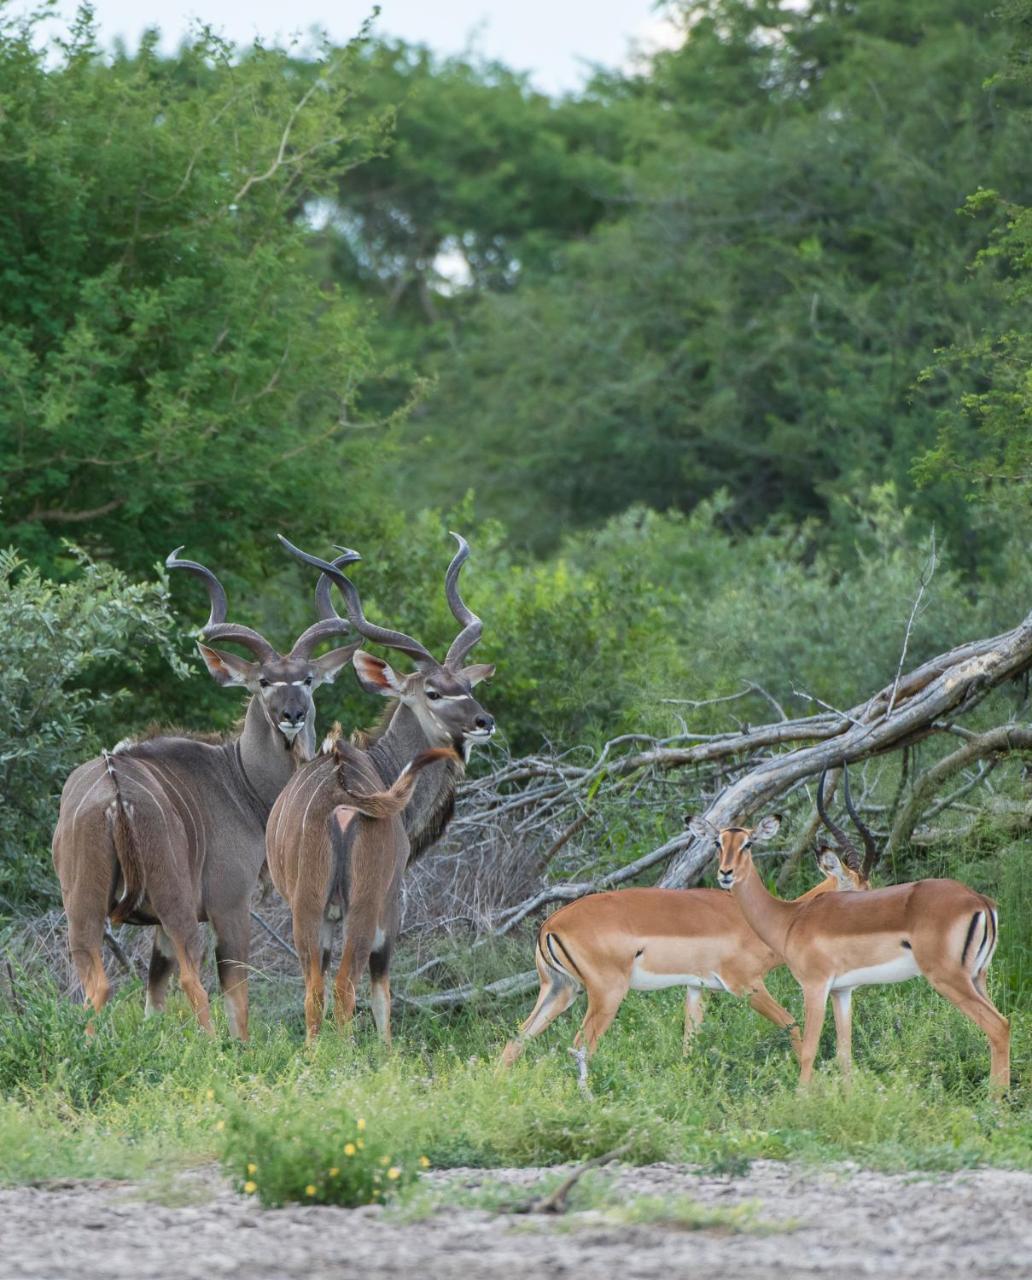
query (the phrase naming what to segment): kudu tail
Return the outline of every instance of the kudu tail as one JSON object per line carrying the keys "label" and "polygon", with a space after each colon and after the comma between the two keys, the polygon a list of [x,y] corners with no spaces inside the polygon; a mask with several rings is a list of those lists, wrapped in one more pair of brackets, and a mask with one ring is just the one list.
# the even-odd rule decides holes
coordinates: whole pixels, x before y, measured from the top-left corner
{"label": "kudu tail", "polygon": [[139,847],[131,819],[131,810],[126,804],[122,795],[112,755],[106,751],[102,754],[114,789],[113,813],[109,811],[110,834],[123,879],[122,896],[111,912],[111,921],[115,924],[123,923],[142,901],[146,887],[145,872]]}
{"label": "kudu tail", "polygon": [[363,793],[346,790],[339,803],[354,809],[365,816],[374,819],[387,819],[400,812],[408,804],[420,772],[427,767],[441,760],[458,760],[457,754],[450,748],[434,748],[422,752],[407,764],[391,787],[381,792]]}

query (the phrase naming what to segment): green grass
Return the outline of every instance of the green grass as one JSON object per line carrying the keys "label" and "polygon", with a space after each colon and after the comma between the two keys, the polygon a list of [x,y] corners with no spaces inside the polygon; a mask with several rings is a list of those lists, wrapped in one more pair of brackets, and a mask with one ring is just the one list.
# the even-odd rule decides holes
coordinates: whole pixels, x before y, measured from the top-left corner
{"label": "green grass", "polygon": [[[296,1134],[326,1129],[330,1146],[361,1116],[374,1149],[410,1162],[425,1154],[435,1167],[539,1166],[586,1159],[633,1140],[629,1159],[687,1161],[732,1174],[759,1157],[818,1162],[848,1158],[884,1170],[945,1170],[982,1164],[1032,1169],[1032,1018],[1027,1001],[1030,948],[1028,849],[1013,845],[979,848],[968,878],[999,897],[1003,935],[992,977],[993,995],[1012,1022],[1014,1083],[1005,1101],[992,1100],[987,1090],[988,1050],[984,1037],[922,981],[858,992],[854,1007],[855,1081],[846,1090],[834,1064],[831,1014],[824,1030],[821,1070],[811,1091],[799,1095],[786,1036],[730,997],[713,997],[691,1056],[681,1056],[682,1004],[679,991],[629,995],[591,1065],[592,1102],[578,1093],[575,1069],[566,1051],[583,1011],[579,1004],[531,1046],[512,1072],[498,1074],[496,1057],[533,1000],[481,1004],[447,1017],[403,1011],[397,1019],[394,1051],[383,1050],[364,1015],[352,1034],[341,1036],[330,1025],[312,1050],[305,1049],[297,988],[270,993],[254,1010],[251,1044],[202,1036],[180,996],[162,1018],[144,1020],[140,987],[127,989],[99,1016],[96,1036],[87,1037],[83,1011],[39,985],[18,982],[19,1009],[0,1003],[0,1184],[82,1176],[137,1178],[212,1161],[225,1154],[231,1172],[242,1183],[240,1152],[226,1145],[248,1115],[267,1154]],[[775,996],[798,1011],[800,993],[783,970],[770,980]],[[312,1147],[313,1168],[330,1167],[331,1150]],[[298,1164],[280,1181],[295,1190],[305,1170]],[[496,956],[498,967],[513,971],[512,951]],[[481,948],[477,965],[491,965],[490,949]]]}

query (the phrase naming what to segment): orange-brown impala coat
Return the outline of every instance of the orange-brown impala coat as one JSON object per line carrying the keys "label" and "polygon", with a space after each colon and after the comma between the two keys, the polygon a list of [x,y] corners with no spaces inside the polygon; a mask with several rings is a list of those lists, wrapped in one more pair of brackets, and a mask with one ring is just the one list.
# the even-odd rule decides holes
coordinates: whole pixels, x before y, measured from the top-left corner
{"label": "orange-brown impala coat", "polygon": [[800,1084],[811,1080],[829,993],[833,1001],[839,1063],[847,1075],[851,1068],[851,998],[855,987],[903,981],[921,975],[987,1035],[991,1052],[991,1085],[998,1090],[1009,1084],[1009,1024],[987,997],[986,976],[998,938],[997,910],[993,900],[954,880],[930,879],[876,890],[860,895],[825,895],[806,902],[786,902],[771,895],[753,866],[750,845],[775,835],[780,819],[771,815],[751,831],[732,827],[719,832],[699,819],[696,834],[710,836],[718,842],[718,883],[733,895],[752,929],[773,949],[782,954],[804,993],[804,1026],[800,1062]]}
{"label": "orange-brown impala coat", "polygon": [[[793,1051],[799,1057],[801,1039],[794,1017],[769,994],[763,979],[783,959],[750,929],[736,903],[717,889],[630,888],[588,895],[560,908],[541,924],[534,960],[542,983],[535,1008],[503,1052],[502,1063],[509,1066],[521,1056],[526,1041],[540,1035],[574,1000],[582,989],[587,991],[588,1008],[573,1045],[592,1054],[629,990],[653,990],[675,986],[686,987],[684,1042],[686,1051],[703,1017],[703,991],[712,990],[747,998],[753,1010],[790,1032]],[[841,863],[833,852],[822,848],[819,861],[827,876],[799,901],[839,889],[866,888],[857,870]]]}
{"label": "orange-brown impala coat", "polygon": [[327,753],[293,777],[274,807],[267,828],[267,860],[274,883],[291,907],[294,938],[305,982],[305,1013],[308,1040],[318,1034],[324,1014],[326,970],[329,966],[333,922],[344,919],[346,940],[335,984],[334,1017],[340,1026],[353,1016],[357,982],[368,965],[373,1017],[383,1039],[390,1040],[389,964],[399,925],[401,880],[406,864],[437,840],[453,814],[455,786],[471,747],[492,737],[495,722],[472,695],[473,686],[493,673],[492,665],[461,665],[481,636],[482,623],[464,604],[458,592],[458,575],[470,549],[460,537],[445,582],[447,601],[462,628],[441,664],[413,637],[371,624],[365,617],[356,587],[334,566],[283,542],[299,559],[323,571],[317,596],[323,601],[331,580],[343,593],[352,627],[362,636],[409,655],[418,669],[408,676],[397,673],[383,660],[360,650],[352,658],[361,684],[368,690],[393,700],[389,715],[377,733],[362,736],[362,744],[326,743]]}

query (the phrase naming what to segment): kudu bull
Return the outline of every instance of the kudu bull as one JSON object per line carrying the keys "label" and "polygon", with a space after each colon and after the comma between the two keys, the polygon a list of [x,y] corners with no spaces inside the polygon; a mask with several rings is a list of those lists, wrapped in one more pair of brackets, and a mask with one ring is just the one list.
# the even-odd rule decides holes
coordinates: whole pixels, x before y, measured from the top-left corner
{"label": "kudu bull", "polygon": [[461,665],[481,636],[482,622],[465,606],[458,592],[458,576],[470,550],[464,539],[455,535],[460,546],[446,573],[446,597],[462,628],[441,664],[413,637],[372,624],[365,618],[357,590],[340,569],[281,540],[295,557],[323,572],[317,593],[327,602],[331,580],[343,593],[350,622],[359,635],[409,656],[417,666],[414,674],[399,675],[384,661],[359,649],[352,658],[362,687],[394,701],[380,729],[349,744],[337,738],[325,742],[323,754],[292,777],[272,809],[267,830],[267,860],[274,884],[292,909],[294,939],[305,982],[305,1017],[309,1042],[317,1035],[323,1019],[333,922],[344,917],[346,934],[341,964],[335,982],[334,1016],[340,1026],[354,1015],[356,986],[367,964],[370,973],[374,1022],[381,1037],[390,1041],[389,965],[400,922],[400,888],[405,866],[438,839],[453,814],[455,788],[472,745],[492,737],[495,721],[472,696],[473,686],[493,674],[493,665]]}
{"label": "kudu bull", "polygon": [[[332,680],[353,655],[355,643],[313,659],[315,646],[350,629],[331,607],[299,637],[288,654],[281,656],[259,632],[227,621],[227,594],[214,574],[199,563],[178,559],[178,548],[166,561],[168,568],[186,570],[204,581],[209,594],[210,616],[200,636],[242,645],[254,655],[253,662],[197,642],[210,675],[222,686],[245,686],[251,693],[240,734],[217,742],[172,734],[126,742],[75,769],[64,786],[52,853],[68,920],[70,950],[89,1005],[99,1011],[110,994],[101,952],[106,920],[156,926],[147,989],[147,1012],[161,1011],[173,966],[178,960],[181,984],[203,1029],[211,1031],[209,1002],[199,972],[202,944],[198,921],[210,921],[215,933],[217,965],[232,1034],[246,1040],[248,1011],[247,969],[250,938],[250,902],[264,859],[264,827],[273,802],[298,765],[315,754],[313,689]],[[349,552],[339,564],[359,558]]]}

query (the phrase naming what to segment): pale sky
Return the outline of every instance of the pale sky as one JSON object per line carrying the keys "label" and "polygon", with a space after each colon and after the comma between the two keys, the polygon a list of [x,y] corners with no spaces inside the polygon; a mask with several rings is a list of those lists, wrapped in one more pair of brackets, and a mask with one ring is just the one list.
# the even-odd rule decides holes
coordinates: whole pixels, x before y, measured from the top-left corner
{"label": "pale sky", "polygon": [[[657,12],[655,0],[382,0],[376,31],[427,45],[441,53],[459,53],[471,46],[483,56],[499,59],[516,70],[529,71],[536,86],[553,94],[579,87],[591,63],[610,67],[626,64],[633,42],[651,48],[669,41],[669,26]],[[174,47],[193,21],[203,19],[235,43],[249,43],[259,34],[267,44],[320,26],[341,42],[353,35],[372,8],[372,0],[292,0],[287,4],[273,0],[248,0],[247,5],[229,0],[93,0],[102,39],[106,45],[121,36],[132,48],[144,27],[158,25],[164,34],[166,47]],[[60,0],[59,9],[65,16],[74,12],[76,0]],[[16,0],[7,11],[32,8],[31,0]]]}

